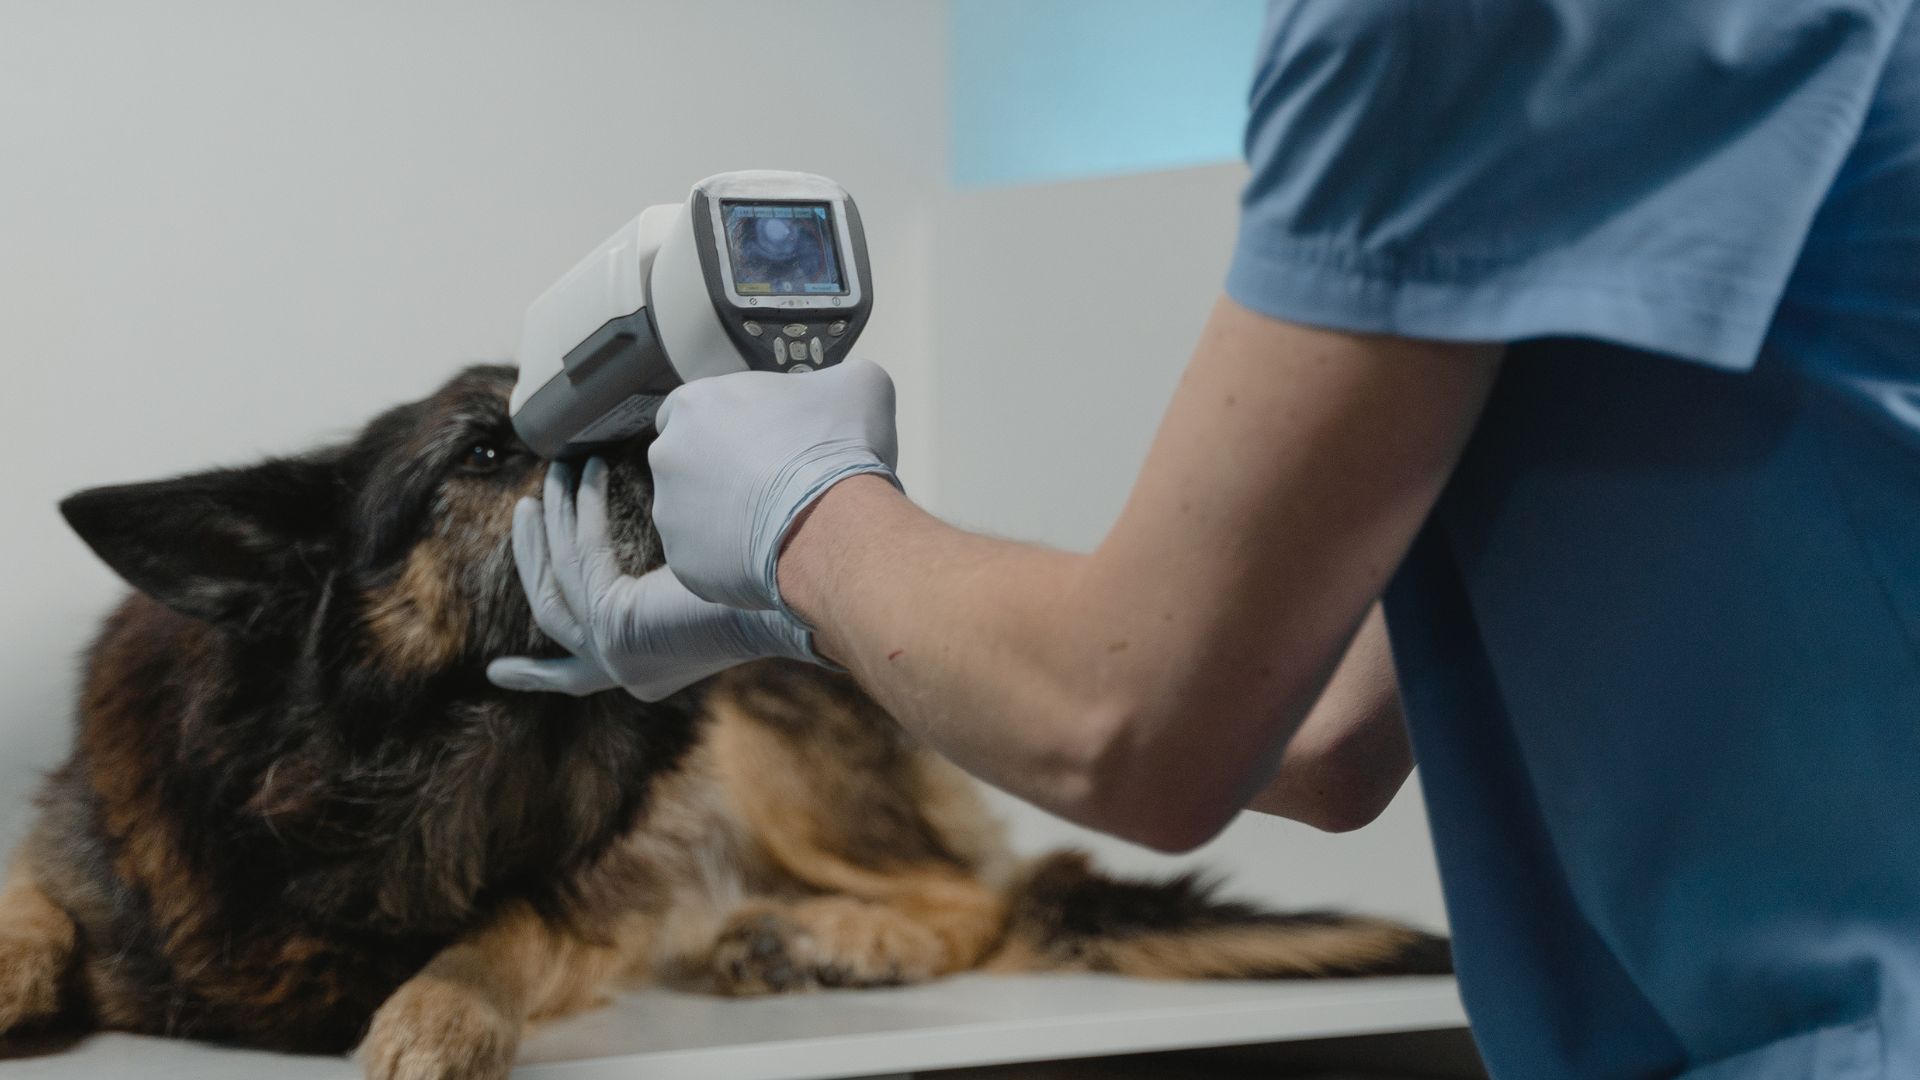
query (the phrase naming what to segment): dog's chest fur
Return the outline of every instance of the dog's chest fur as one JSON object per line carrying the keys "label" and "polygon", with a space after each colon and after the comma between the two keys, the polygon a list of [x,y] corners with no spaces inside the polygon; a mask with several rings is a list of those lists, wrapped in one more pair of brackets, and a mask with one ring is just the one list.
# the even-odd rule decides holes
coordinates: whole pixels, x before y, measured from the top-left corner
{"label": "dog's chest fur", "polygon": [[515,696],[464,680],[371,688],[347,651],[321,638],[281,651],[237,640],[136,594],[110,620],[91,653],[74,756],[47,785],[45,814],[34,843],[67,868],[53,887],[102,956],[85,975],[96,1010],[115,1025],[334,1052],[352,1046],[375,1007],[439,948],[484,920],[502,897],[517,897],[560,916],[594,901],[590,880],[637,820],[654,777],[676,766],[693,737],[694,718],[685,706],[644,707],[620,694],[574,699]]}

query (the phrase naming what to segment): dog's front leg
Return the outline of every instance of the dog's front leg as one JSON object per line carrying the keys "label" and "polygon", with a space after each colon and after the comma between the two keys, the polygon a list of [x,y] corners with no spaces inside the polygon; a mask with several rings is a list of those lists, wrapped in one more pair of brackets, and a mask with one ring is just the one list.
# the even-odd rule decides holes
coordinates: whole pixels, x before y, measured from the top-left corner
{"label": "dog's front leg", "polygon": [[526,904],[513,904],[479,932],[448,947],[404,985],[377,1011],[359,1051],[370,1080],[497,1080],[508,1075],[527,1020],[552,1018],[602,1003],[606,985],[627,966],[636,934],[610,932],[606,944],[589,944],[544,920]]}
{"label": "dog's front leg", "polygon": [[76,929],[70,918],[42,889],[29,858],[23,855],[16,861],[0,894],[0,1036],[52,1020],[66,1005],[68,975],[73,966],[76,946]]}

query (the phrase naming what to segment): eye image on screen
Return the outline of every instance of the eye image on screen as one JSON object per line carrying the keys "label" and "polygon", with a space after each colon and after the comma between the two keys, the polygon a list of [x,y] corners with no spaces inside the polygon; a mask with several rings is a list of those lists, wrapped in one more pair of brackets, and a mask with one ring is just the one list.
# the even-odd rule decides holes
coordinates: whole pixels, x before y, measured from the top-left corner
{"label": "eye image on screen", "polygon": [[721,204],[736,292],[745,295],[837,295],[846,293],[837,256],[832,218],[828,204],[727,202]]}

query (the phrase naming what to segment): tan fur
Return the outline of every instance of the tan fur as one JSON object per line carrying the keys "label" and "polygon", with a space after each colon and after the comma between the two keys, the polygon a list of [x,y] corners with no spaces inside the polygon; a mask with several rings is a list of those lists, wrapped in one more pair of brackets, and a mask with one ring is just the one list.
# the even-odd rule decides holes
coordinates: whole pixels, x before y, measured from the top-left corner
{"label": "tan fur", "polygon": [[606,1001],[606,989],[647,945],[649,919],[637,914],[625,918],[604,944],[590,944],[544,920],[524,904],[514,904],[476,935],[443,951],[378,1011],[359,1052],[371,1076],[396,1080],[415,1077],[478,1078],[502,1076],[511,1062],[525,1025],[596,1007]]}
{"label": "tan fur", "polygon": [[465,647],[470,614],[465,600],[453,586],[453,562],[444,540],[434,536],[413,548],[400,574],[390,586],[367,594],[365,623],[375,650],[392,674],[403,677],[434,672],[453,662]]}
{"label": "tan fur", "polygon": [[921,751],[914,759],[920,795],[920,810],[928,822],[973,869],[976,876],[988,884],[1003,885],[1015,867],[1004,824],[987,809],[976,782],[956,765],[934,754]]}
{"label": "tan fur", "polygon": [[449,955],[458,952],[458,947],[443,954],[424,972],[403,985],[380,1009],[359,1051],[369,1076],[389,1080],[490,1080],[507,1075],[518,1045],[523,1019],[518,1012],[501,1009],[494,1000],[489,976],[500,968],[488,967],[485,974],[458,973],[448,976]]}
{"label": "tan fur", "polygon": [[[115,865],[123,879],[148,891],[155,926],[165,935],[193,935],[207,914],[178,845],[175,831],[166,825],[172,820],[139,739],[143,734],[137,724],[141,696],[149,692],[138,670],[129,670],[120,678],[89,685],[82,712],[102,717],[102,722],[85,726],[80,733],[81,747],[94,765],[89,774],[102,811],[104,829],[115,843]],[[200,643],[196,637],[181,641],[183,651],[192,652]],[[109,654],[102,666],[112,667],[121,657]]]}
{"label": "tan fur", "polygon": [[[901,919],[918,923],[940,943],[938,951],[918,958],[934,976],[973,966],[996,941],[1005,913],[1001,894],[967,869],[935,863],[880,869],[856,864],[830,851],[837,808],[809,788],[816,777],[796,768],[780,742],[743,715],[739,702],[723,698],[713,706],[717,722],[711,738],[722,780],[738,801],[746,822],[756,839],[782,867],[814,888],[869,902],[863,909],[878,924],[872,930],[849,925],[844,909],[830,920],[820,914],[789,913],[788,920],[811,932],[818,946],[857,957],[882,924]],[[943,809],[956,836],[982,858],[996,857],[983,844],[989,832],[963,819],[961,799],[950,789],[942,789]],[[916,773],[933,771],[916,762]],[[974,813],[984,814],[975,795]]]}
{"label": "tan fur", "polygon": [[143,800],[123,799],[103,802],[108,808],[104,815],[109,834],[120,841],[115,867],[123,879],[146,888],[154,909],[154,920],[161,933],[175,937],[189,937],[199,935],[206,914],[193,903],[198,890],[189,883],[193,875],[168,830],[154,827],[153,822],[167,820]]}
{"label": "tan fur", "polygon": [[1356,920],[1353,926],[1245,927],[1152,934],[1084,944],[1066,957],[1043,941],[1012,937],[981,968],[996,972],[1067,971],[1099,972],[1160,979],[1312,977],[1338,973],[1390,960],[1414,941],[1413,932],[1394,924]]}
{"label": "tan fur", "polygon": [[1302,928],[1279,934],[1267,928],[1243,928],[1176,935],[1161,935],[1114,943],[1105,949],[1114,961],[1111,971],[1144,977],[1178,979],[1214,977],[1221,971],[1242,971],[1251,976],[1272,977],[1278,975],[1314,976],[1387,961],[1412,941],[1412,935],[1402,928],[1383,924]]}
{"label": "tan fur", "polygon": [[957,867],[945,872],[937,865],[915,868],[911,875],[854,863],[834,855],[829,844],[840,824],[835,820],[841,809],[820,800],[816,789],[821,778],[797,767],[782,741],[772,737],[744,714],[738,702],[722,696],[712,707],[715,726],[710,737],[721,782],[726,786],[756,839],[785,869],[814,887],[866,898],[931,894],[969,895],[980,886]]}
{"label": "tan fur", "polygon": [[30,865],[23,859],[15,863],[0,894],[0,1031],[46,1022],[61,1012],[76,942],[76,930],[70,918],[45,895]]}
{"label": "tan fur", "polygon": [[[82,731],[83,744],[96,765],[90,774],[100,802],[102,827],[113,844],[115,869],[120,879],[139,889],[146,898],[155,931],[187,955],[200,957],[181,973],[189,980],[198,964],[212,964],[213,958],[201,944],[207,940],[206,922],[213,914],[201,901],[203,893],[179,847],[177,837],[137,747],[107,734],[112,729],[103,724]],[[82,973],[88,999],[104,1026],[131,1025],[139,1015],[137,1003],[120,987],[110,958],[91,954]],[[124,703],[102,690],[88,706],[102,713],[117,713]]]}
{"label": "tan fur", "polygon": [[792,903],[756,901],[736,912],[716,941],[712,961],[718,992],[734,996],[751,996],[819,986],[880,986],[923,982],[966,966],[956,964],[952,935],[938,934],[933,923],[894,905],[864,901],[844,896],[825,896]]}

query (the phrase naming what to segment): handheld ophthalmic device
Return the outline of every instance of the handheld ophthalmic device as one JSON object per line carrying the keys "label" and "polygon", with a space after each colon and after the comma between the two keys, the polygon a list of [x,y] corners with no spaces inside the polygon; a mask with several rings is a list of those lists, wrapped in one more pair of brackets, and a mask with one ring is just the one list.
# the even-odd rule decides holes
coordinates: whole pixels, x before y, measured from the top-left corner
{"label": "handheld ophthalmic device", "polygon": [[687,380],[738,371],[804,373],[841,362],[869,318],[872,286],[863,230],[853,199],[837,183],[820,176],[781,170],[720,173],[696,183],[685,203],[653,206],[617,231],[527,308],[518,354],[519,376],[509,404],[516,433],[537,453],[548,458],[576,457],[650,429],[664,396]]}

